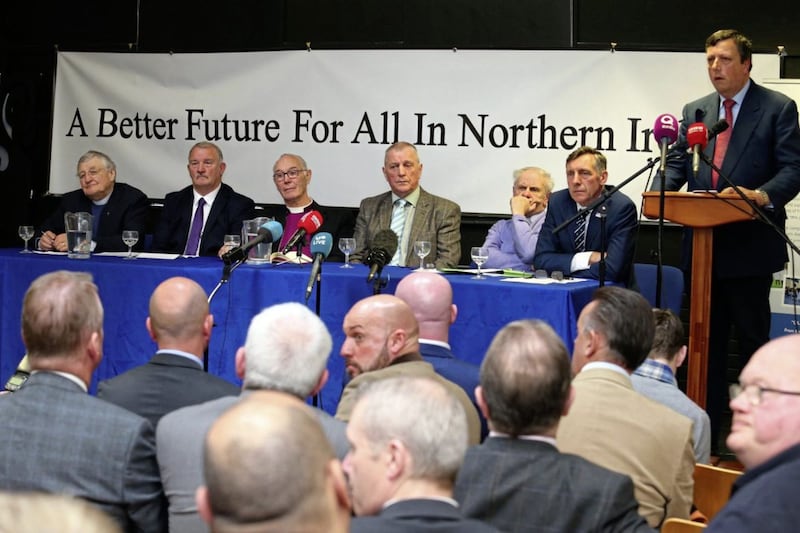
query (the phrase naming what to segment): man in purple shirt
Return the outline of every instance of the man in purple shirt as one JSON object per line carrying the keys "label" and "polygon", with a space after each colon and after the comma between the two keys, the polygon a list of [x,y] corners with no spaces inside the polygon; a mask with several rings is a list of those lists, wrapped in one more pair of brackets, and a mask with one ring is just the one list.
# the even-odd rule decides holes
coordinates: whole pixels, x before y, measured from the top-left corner
{"label": "man in purple shirt", "polygon": [[532,269],[534,254],[539,234],[543,224],[550,194],[553,188],[553,182],[549,172],[537,167],[526,167],[513,171],[514,182],[510,204],[512,215],[511,219],[498,221],[490,229],[483,246],[489,249],[486,268],[502,268],[528,271]]}

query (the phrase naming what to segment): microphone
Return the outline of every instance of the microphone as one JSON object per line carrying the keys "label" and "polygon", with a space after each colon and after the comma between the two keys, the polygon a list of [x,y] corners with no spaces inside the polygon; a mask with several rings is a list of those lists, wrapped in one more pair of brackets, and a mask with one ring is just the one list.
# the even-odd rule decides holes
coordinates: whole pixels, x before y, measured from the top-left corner
{"label": "microphone", "polygon": [[711,127],[708,131],[708,140],[711,140],[719,134],[731,127],[725,119],[721,119]]}
{"label": "microphone", "polygon": [[333,246],[333,238],[331,234],[327,232],[321,232],[312,238],[310,245],[310,250],[311,254],[314,259],[311,270],[311,274],[308,281],[305,296],[306,301],[308,300],[318,277],[322,262],[327,258],[331,251]]}
{"label": "microphone", "polygon": [[653,133],[656,140],[660,143],[661,151],[659,171],[662,176],[665,172],[667,159],[667,147],[678,139],[678,121],[676,117],[670,114],[662,114],[657,117],[653,129]]}
{"label": "microphone", "polygon": [[323,218],[319,211],[313,210],[303,215],[298,222],[298,226],[294,233],[284,247],[281,253],[285,254],[297,244],[302,239],[308,234],[309,235],[314,233],[319,229],[323,222]]}
{"label": "microphone", "polygon": [[697,175],[699,170],[700,154],[705,148],[707,146],[708,138],[708,132],[705,124],[701,122],[697,122],[690,125],[687,129],[687,133],[686,135],[687,141],[693,152],[693,159],[692,168],[695,178]]}
{"label": "microphone", "polygon": [[242,246],[238,246],[223,254],[222,258],[226,265],[237,261],[241,261],[245,260],[250,249],[263,242],[274,242],[280,239],[283,233],[283,228],[280,223],[273,221],[269,221],[258,228],[257,236]]}
{"label": "microphone", "polygon": [[398,246],[398,237],[391,229],[386,229],[378,232],[373,241],[373,245],[366,256],[365,263],[370,266],[370,271],[367,280],[367,284],[380,275],[383,267],[390,262],[397,250]]}

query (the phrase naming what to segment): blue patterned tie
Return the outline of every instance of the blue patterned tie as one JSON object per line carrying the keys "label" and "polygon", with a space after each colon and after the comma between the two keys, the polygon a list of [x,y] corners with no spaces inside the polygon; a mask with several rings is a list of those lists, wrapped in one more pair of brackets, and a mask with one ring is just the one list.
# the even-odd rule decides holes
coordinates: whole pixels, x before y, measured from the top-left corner
{"label": "blue patterned tie", "polygon": [[405,211],[406,201],[403,199],[397,199],[394,203],[390,228],[397,236],[398,240],[398,247],[389,265],[399,265],[402,256],[401,253],[401,246],[403,233],[405,222]]}
{"label": "blue patterned tie", "polygon": [[575,252],[581,252],[585,251],[586,237],[586,221],[589,211],[585,209],[580,211],[580,215],[577,219],[574,235]]}
{"label": "blue patterned tie", "polygon": [[204,210],[205,200],[201,197],[198,201],[197,205],[191,226],[189,235],[184,253],[184,255],[197,255],[203,225],[204,215]]}

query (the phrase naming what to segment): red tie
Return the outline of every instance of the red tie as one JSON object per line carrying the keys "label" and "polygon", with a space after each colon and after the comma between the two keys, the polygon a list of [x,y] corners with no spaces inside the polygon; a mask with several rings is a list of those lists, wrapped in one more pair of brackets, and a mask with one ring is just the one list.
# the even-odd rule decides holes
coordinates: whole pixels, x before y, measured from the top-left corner
{"label": "red tie", "polygon": [[[726,99],[723,103],[725,111],[725,119],[730,127],[717,135],[713,161],[715,167],[721,168],[727,149],[732,132],[734,122],[732,109],[736,102],[731,99]],[[716,170],[712,169],[712,188],[717,190],[719,176]]]}

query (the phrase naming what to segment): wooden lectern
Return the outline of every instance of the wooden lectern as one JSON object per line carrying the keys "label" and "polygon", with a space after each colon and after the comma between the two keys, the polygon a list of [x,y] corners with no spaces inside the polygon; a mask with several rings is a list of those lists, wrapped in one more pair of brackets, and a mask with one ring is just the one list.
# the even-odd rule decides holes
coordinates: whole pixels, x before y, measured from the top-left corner
{"label": "wooden lectern", "polygon": [[[755,219],[754,210],[736,193],[723,195],[711,192],[665,192],[664,219],[676,223],[693,228],[693,247],[690,302],[690,324],[688,356],[687,395],[701,407],[705,408],[706,404],[707,372],[712,260],[713,250],[713,226]],[[649,219],[658,219],[660,212],[660,192],[644,192],[643,213]]]}

